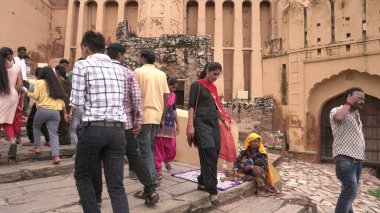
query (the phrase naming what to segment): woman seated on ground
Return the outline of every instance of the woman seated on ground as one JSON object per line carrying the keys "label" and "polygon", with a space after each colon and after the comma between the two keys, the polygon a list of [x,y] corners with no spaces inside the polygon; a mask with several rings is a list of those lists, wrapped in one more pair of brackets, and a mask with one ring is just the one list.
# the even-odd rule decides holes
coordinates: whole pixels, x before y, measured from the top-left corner
{"label": "woman seated on ground", "polygon": [[261,136],[255,133],[251,133],[246,139],[243,147],[234,164],[235,171],[237,169],[238,173],[242,175],[244,180],[248,181],[253,180],[257,185],[256,190],[257,188],[256,194],[259,190],[261,191],[265,190],[266,192],[273,193],[278,193],[281,189],[281,182],[278,173],[274,168],[269,162],[268,155],[264,146]]}

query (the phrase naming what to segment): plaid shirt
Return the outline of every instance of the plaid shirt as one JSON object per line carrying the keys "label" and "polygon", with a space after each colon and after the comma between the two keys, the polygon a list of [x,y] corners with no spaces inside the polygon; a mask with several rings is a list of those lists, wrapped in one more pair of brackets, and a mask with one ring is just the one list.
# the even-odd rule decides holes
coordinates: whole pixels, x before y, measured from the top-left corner
{"label": "plaid shirt", "polygon": [[77,61],[74,65],[73,71],[72,88],[70,100],[70,105],[75,108],[84,108],[84,112],[82,121],[101,121],[126,122],[126,117],[123,106],[124,96],[124,74],[122,69],[117,65],[112,63],[111,59],[107,55],[98,53],[89,56],[84,60]]}
{"label": "plaid shirt", "polygon": [[124,86],[124,111],[126,115],[126,122],[125,129],[132,129],[133,127],[133,123],[136,123],[141,124],[142,122],[143,109],[142,105],[141,92],[137,81],[134,72],[120,64],[120,62],[112,59],[113,64],[118,64],[124,72],[124,79],[125,77]]}
{"label": "plaid shirt", "polygon": [[333,144],[333,154],[332,152],[333,157],[340,155],[345,155],[357,159],[364,160],[366,156],[365,151],[365,140],[362,129],[362,124],[358,110],[351,113],[357,113],[358,123],[350,112],[341,123],[336,123],[333,117],[344,105],[337,107],[333,108],[330,113],[330,121],[333,135],[334,139]]}

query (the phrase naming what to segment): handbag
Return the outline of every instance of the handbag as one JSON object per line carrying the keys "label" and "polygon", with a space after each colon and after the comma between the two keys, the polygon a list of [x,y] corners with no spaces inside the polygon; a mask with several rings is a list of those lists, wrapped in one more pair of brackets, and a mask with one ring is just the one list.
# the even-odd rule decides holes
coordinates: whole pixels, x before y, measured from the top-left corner
{"label": "handbag", "polygon": [[[194,111],[193,116],[193,122],[195,118],[195,114],[196,112],[199,99],[200,89],[200,84],[198,81],[199,86],[197,94],[197,97]],[[188,136],[187,139],[187,141],[190,147],[192,147],[193,144],[196,149],[197,145],[195,143],[194,135],[191,137]]]}

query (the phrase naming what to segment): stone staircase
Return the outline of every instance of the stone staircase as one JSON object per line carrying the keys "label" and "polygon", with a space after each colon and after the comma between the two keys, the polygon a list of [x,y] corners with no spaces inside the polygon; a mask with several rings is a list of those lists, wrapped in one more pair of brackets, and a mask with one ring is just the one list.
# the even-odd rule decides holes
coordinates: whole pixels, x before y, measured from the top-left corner
{"label": "stone staircase", "polygon": [[[75,146],[69,145],[60,146],[60,153],[62,157],[62,162],[58,165],[53,165],[50,153],[50,147],[42,146],[42,152],[38,155],[30,151],[31,147],[27,146],[18,145],[17,163],[7,163],[7,155],[9,144],[2,136],[0,144],[0,193],[6,193],[7,188],[12,189],[18,195],[0,196],[0,207],[6,212],[82,212],[81,207],[77,204],[78,196],[75,187],[75,182],[72,176],[74,168],[74,161],[72,158]],[[253,200],[249,202],[260,204],[264,202],[268,204],[273,203],[276,199],[276,210],[272,212],[305,212],[312,212],[309,205],[290,205],[286,199],[276,198],[273,197],[264,199],[253,196],[253,184],[247,182],[226,191],[220,192],[220,200],[223,206],[216,208],[211,206],[207,193],[196,190],[196,184],[172,177],[168,174],[164,175],[161,185],[157,190],[161,197],[160,201],[155,208],[146,208],[142,201],[133,197],[133,193],[142,189],[140,184],[136,181],[127,178],[127,164],[126,167],[126,172],[124,181],[128,196],[131,212],[229,212],[239,204],[243,205],[244,200]],[[36,201],[33,197],[37,195],[42,198],[46,196],[45,200],[49,199],[49,191],[63,189],[61,196],[65,197],[65,200],[55,196],[54,202],[49,203]],[[176,161],[173,165],[173,170],[177,172],[199,167],[185,164]],[[107,212],[112,211],[108,194],[105,189],[103,195],[103,200],[102,211]],[[273,165],[278,165],[282,159],[281,155],[271,154],[270,159]],[[33,185],[33,190],[26,192],[21,192]],[[56,178],[61,180],[59,185],[54,184]],[[26,142],[27,138],[23,134],[22,142]]]}
{"label": "stone staircase", "polygon": [[[12,161],[8,163],[7,159],[7,155],[9,147],[9,143],[5,139],[4,134],[1,138],[0,147],[0,183],[9,183],[13,182],[53,176],[65,174],[73,172],[74,168],[74,161],[72,158],[75,150],[75,146],[71,145],[60,145],[60,153],[62,160],[59,165],[53,165],[52,162],[51,152],[51,148],[43,145],[45,141],[41,140],[41,153],[38,155],[31,151],[32,146],[22,146],[22,144],[18,144],[17,162]],[[28,141],[25,128],[22,128],[22,134],[21,143]]]}

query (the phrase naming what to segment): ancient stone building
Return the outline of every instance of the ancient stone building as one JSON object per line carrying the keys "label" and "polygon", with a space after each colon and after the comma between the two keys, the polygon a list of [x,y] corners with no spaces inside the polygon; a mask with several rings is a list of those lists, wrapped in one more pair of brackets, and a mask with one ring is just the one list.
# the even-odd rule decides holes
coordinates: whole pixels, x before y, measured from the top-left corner
{"label": "ancient stone building", "polygon": [[28,47],[35,62],[48,59],[52,65],[61,57],[69,58],[72,63],[81,56],[80,39],[85,30],[94,30],[103,32],[109,42],[116,41],[116,25],[126,18],[139,37],[159,37],[164,34],[210,35],[211,39],[210,59],[220,62],[223,66],[223,75],[217,82],[221,96],[227,101],[243,97],[248,91],[248,98],[263,97],[273,97],[276,101],[273,129],[286,131],[290,150],[294,155],[307,156],[311,159],[318,160],[329,156],[332,141],[327,114],[332,107],[340,103],[339,97],[346,88],[353,86],[361,86],[367,94],[367,105],[362,114],[368,149],[367,151],[369,162],[380,162],[380,99],[380,0],[374,0],[11,0],[0,1],[2,11],[0,16],[11,26],[0,32],[1,40],[14,48],[21,44]]}

